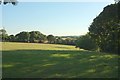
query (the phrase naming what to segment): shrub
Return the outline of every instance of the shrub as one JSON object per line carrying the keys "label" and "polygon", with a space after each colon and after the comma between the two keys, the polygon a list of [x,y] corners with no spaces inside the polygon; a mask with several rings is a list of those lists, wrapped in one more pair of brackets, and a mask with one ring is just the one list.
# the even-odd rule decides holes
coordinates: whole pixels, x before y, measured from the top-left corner
{"label": "shrub", "polygon": [[88,50],[96,50],[97,48],[96,44],[95,43],[91,38],[89,35],[85,35],[80,37],[79,37],[77,41],[76,42],[76,47],[77,47]]}

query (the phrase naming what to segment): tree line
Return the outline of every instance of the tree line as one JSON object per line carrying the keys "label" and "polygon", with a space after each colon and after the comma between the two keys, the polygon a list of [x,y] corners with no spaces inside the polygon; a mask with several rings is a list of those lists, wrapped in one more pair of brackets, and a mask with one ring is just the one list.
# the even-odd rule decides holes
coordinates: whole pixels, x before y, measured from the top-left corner
{"label": "tree line", "polygon": [[68,37],[63,38],[58,36],[48,35],[42,34],[42,33],[38,31],[34,31],[28,32],[23,31],[15,35],[8,35],[5,29],[1,29],[0,32],[0,37],[1,41],[6,42],[6,41],[11,42],[20,42],[35,43],[42,43],[57,44],[62,44],[71,45],[75,45],[76,38],[72,38]]}

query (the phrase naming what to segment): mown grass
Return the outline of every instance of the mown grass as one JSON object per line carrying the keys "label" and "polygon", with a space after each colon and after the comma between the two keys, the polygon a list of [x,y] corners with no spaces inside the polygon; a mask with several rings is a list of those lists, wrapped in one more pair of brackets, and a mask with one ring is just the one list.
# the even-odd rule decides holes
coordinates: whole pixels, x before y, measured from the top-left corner
{"label": "mown grass", "polygon": [[118,76],[118,58],[119,56],[114,54],[110,54],[94,52],[76,49],[74,46],[59,45],[49,44],[45,44],[21,43],[2,43],[3,50],[2,57],[3,67],[2,65],[3,73],[3,78],[117,78]]}

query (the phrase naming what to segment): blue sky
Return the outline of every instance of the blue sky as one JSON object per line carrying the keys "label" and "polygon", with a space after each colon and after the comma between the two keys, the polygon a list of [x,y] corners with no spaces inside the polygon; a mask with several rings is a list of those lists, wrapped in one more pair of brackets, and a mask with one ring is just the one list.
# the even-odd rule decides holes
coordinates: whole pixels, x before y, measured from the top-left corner
{"label": "blue sky", "polygon": [[[109,4],[111,3],[109,2],[69,2],[71,3],[65,2],[19,2],[17,6],[14,6],[10,4],[2,6],[2,17],[0,14],[0,16],[3,19],[0,19],[0,22],[2,21],[2,25],[1,22],[0,25],[4,26],[7,31],[8,34],[16,34],[22,31],[32,31],[32,30],[36,31],[36,30],[41,32],[47,35],[52,34],[56,36],[77,35],[82,35],[88,32],[88,28],[90,24],[91,24],[93,20],[103,9],[103,8]],[[1,5],[0,8],[1,10]]]}

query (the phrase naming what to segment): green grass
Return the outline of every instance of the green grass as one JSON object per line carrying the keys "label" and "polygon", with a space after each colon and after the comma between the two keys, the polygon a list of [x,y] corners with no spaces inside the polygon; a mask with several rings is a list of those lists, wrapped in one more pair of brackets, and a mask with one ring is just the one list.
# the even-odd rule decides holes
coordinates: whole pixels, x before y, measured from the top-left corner
{"label": "green grass", "polygon": [[2,43],[3,52],[2,54],[3,60],[2,58],[3,65],[2,67],[3,71],[3,75],[2,73],[3,78],[117,78],[118,76],[118,56],[114,54],[109,54],[94,52],[76,49],[74,46],[59,45],[51,44],[45,44],[21,43],[14,43],[4,42],[6,43]]}

